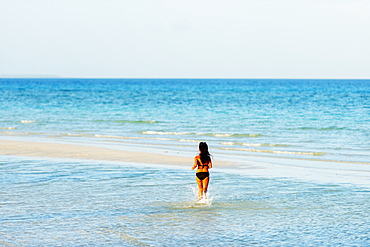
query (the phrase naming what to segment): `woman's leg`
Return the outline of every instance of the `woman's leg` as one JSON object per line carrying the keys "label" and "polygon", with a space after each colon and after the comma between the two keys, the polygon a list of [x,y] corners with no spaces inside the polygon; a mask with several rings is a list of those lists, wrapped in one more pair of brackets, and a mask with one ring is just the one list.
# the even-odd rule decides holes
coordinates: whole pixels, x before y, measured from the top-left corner
{"label": "woman's leg", "polygon": [[198,198],[201,199],[203,195],[203,185],[202,181],[197,178],[196,177],[196,181],[198,185]]}
{"label": "woman's leg", "polygon": [[207,198],[206,195],[208,189],[209,181],[209,177],[208,177],[201,181],[202,183],[202,190],[203,198]]}

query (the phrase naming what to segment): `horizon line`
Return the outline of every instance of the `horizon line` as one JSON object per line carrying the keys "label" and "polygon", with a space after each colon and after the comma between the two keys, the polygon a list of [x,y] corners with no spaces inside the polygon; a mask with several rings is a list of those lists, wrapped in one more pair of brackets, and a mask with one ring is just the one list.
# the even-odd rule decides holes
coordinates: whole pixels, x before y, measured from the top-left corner
{"label": "horizon line", "polygon": [[0,75],[0,79],[113,79],[111,80],[120,79],[135,79],[139,80],[152,79],[161,79],[166,80],[164,79],[175,80],[184,80],[188,79],[192,80],[196,79],[201,80],[201,79],[208,80],[370,80],[370,78],[338,78],[332,77],[334,78],[313,78],[315,77],[309,78],[300,77],[294,78],[295,77],[290,78],[284,77],[230,77],[68,77],[52,75]]}

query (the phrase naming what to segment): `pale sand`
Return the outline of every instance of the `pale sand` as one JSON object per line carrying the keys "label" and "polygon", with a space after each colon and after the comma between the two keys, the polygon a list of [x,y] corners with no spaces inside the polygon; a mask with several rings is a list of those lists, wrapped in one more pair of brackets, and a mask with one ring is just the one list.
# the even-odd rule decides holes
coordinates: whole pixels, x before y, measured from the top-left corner
{"label": "pale sand", "polygon": [[[175,154],[164,150],[164,154],[149,152],[125,151],[85,145],[66,144],[56,143],[48,143],[24,141],[0,140],[0,155],[28,156],[35,157],[64,158],[111,161],[151,164],[174,165],[192,167],[193,157],[188,156],[188,157]],[[231,162],[221,161],[217,164],[222,167],[224,166],[228,167],[232,165]]]}
{"label": "pale sand", "polygon": [[[262,177],[288,177],[320,182],[335,183],[347,183],[365,186],[370,186],[370,164],[342,163],[336,162],[313,161],[294,159],[273,159],[266,157],[262,157],[257,158],[252,156],[223,155],[217,154],[218,158],[214,161],[214,166],[221,169],[228,168],[223,171],[229,171],[233,170],[248,175]],[[96,160],[160,165],[181,166],[191,167],[193,162],[193,158],[190,153],[174,151],[163,149],[159,152],[148,148],[135,149],[135,151],[120,150],[86,145],[82,144],[69,144],[7,140],[0,140],[0,155],[25,156],[54,158]]]}

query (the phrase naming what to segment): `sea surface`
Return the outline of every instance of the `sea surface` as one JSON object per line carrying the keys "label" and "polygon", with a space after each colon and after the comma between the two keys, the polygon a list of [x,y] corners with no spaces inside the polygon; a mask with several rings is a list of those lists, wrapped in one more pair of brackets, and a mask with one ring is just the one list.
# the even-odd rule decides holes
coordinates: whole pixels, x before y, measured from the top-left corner
{"label": "sea surface", "polygon": [[370,219],[369,188],[360,188],[356,186],[307,182],[298,180],[271,178],[255,178],[233,172],[212,171],[209,197],[213,198],[211,205],[196,204],[194,191],[195,187],[194,173],[187,168],[168,168],[142,164],[85,161],[3,156],[0,165],[0,246],[293,246],[370,246]]}
{"label": "sea surface", "polygon": [[370,80],[266,80],[166,79],[0,79],[0,136],[42,138],[46,137],[55,140],[81,140],[94,143],[113,142],[165,145],[180,150],[193,150],[199,141],[207,141],[214,151],[234,154],[352,162],[368,163],[370,159]]}
{"label": "sea surface", "polygon": [[[118,162],[7,156],[0,154],[0,246],[295,246],[370,246],[370,187],[352,183],[345,183],[284,177],[252,176],[245,170],[215,167],[211,172],[209,195],[213,202],[207,204],[196,203],[196,188],[194,172],[187,167]],[[370,166],[370,80],[289,80],[117,79],[0,79],[0,140],[16,140],[73,143],[98,146],[144,148],[162,147],[172,151],[197,154],[198,141],[207,141],[216,162],[218,157],[233,154],[233,159],[277,159],[300,165],[301,161],[314,162],[318,168],[325,161],[330,162],[332,168],[344,162],[348,166]]]}

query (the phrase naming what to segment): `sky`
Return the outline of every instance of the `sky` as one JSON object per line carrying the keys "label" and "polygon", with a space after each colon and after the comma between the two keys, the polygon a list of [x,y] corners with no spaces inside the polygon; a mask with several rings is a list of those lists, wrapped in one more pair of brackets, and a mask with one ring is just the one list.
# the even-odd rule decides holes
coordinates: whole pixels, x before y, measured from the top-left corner
{"label": "sky", "polygon": [[364,0],[0,0],[0,77],[13,76],[17,77],[30,76],[89,78],[259,78],[370,79],[370,0]]}

